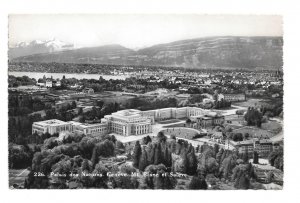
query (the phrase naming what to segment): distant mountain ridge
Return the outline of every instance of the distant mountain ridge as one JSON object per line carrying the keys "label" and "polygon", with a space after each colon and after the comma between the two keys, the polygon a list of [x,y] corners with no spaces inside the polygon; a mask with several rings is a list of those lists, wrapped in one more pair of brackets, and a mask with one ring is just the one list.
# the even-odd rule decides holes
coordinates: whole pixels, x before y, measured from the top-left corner
{"label": "distant mountain ridge", "polygon": [[10,60],[17,62],[43,62],[47,63],[51,62],[66,63],[82,63],[103,64],[126,65],[143,65],[166,66],[197,68],[258,68],[277,69],[283,66],[283,37],[230,37],[210,37],[194,39],[182,40],[164,44],[160,44],[137,50],[128,49],[120,45],[110,45],[67,50],[56,51],[49,53],[42,53],[18,57]]}
{"label": "distant mountain ridge", "polygon": [[8,53],[10,59],[16,58],[19,57],[31,55],[45,53],[50,53],[59,51],[68,50],[74,49],[74,44],[64,42],[54,38],[54,39],[42,41],[43,40],[34,40],[30,42],[21,42],[17,44],[13,47],[10,47]]}

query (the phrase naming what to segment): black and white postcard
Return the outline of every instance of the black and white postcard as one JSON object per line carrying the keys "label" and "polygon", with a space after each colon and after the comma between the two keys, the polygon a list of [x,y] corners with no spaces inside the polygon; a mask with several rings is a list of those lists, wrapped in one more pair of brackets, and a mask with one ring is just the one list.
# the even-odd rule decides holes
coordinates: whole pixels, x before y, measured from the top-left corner
{"label": "black and white postcard", "polygon": [[211,15],[189,14],[9,14],[8,19],[8,133],[8,143],[9,189],[69,189],[202,190],[281,190],[284,186],[284,177],[283,74],[283,18],[279,15]]}

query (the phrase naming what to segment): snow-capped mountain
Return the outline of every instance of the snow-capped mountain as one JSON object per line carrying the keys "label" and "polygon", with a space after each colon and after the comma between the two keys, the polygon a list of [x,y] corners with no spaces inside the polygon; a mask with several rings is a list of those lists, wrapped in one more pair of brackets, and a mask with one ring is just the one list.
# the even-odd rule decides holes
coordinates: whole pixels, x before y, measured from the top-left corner
{"label": "snow-capped mountain", "polygon": [[283,53],[283,41],[282,37],[257,37],[221,36],[219,37],[210,37],[194,39],[182,40],[164,44],[160,44],[137,50],[129,49],[120,45],[112,45],[74,49],[66,51],[31,55],[16,58],[11,61],[18,62],[40,62],[49,63],[53,62],[62,63],[84,63],[103,64],[126,65],[145,65],[182,67],[195,68],[245,68],[250,69],[254,68],[277,69],[283,66],[283,61],[282,57]]}
{"label": "snow-capped mountain", "polygon": [[74,49],[74,44],[69,43],[53,38],[55,39],[47,40],[34,40],[30,42],[21,42],[17,44],[13,47],[9,47],[9,59],[17,58],[18,57],[31,55],[38,54],[42,54],[55,52],[59,51],[70,50]]}

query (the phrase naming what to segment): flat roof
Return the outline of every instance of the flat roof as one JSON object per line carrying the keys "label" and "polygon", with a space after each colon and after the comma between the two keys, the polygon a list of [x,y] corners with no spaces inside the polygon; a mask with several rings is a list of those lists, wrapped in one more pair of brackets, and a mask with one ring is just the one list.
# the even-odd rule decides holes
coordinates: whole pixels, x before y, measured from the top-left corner
{"label": "flat roof", "polygon": [[44,126],[51,125],[51,126],[64,125],[69,123],[56,119],[52,119],[50,120],[42,121],[38,122],[34,122],[34,124],[36,124]]}
{"label": "flat roof", "polygon": [[123,110],[112,113],[111,115],[116,116],[128,117],[135,116],[140,116],[140,112],[141,112],[140,110],[132,109],[125,109],[127,110]]}
{"label": "flat roof", "polygon": [[107,124],[105,123],[95,123],[91,124],[87,123],[82,123],[74,121],[69,121],[68,123],[76,125],[83,127],[95,127],[99,126],[99,127]]}

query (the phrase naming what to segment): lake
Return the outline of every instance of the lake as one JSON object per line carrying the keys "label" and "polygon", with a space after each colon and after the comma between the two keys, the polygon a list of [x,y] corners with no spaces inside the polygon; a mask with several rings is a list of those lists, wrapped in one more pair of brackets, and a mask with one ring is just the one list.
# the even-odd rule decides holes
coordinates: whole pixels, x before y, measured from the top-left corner
{"label": "lake", "polygon": [[30,78],[35,78],[37,81],[39,78],[43,78],[44,74],[46,77],[47,78],[51,78],[51,76],[55,79],[59,78],[60,80],[64,76],[67,78],[75,78],[79,80],[82,79],[94,79],[98,80],[100,77],[101,76],[106,80],[111,80],[109,79],[117,80],[115,79],[124,80],[130,77],[129,75],[103,75],[97,74],[73,73],[52,73],[34,72],[8,72],[8,75],[12,75],[16,77],[28,76]]}

